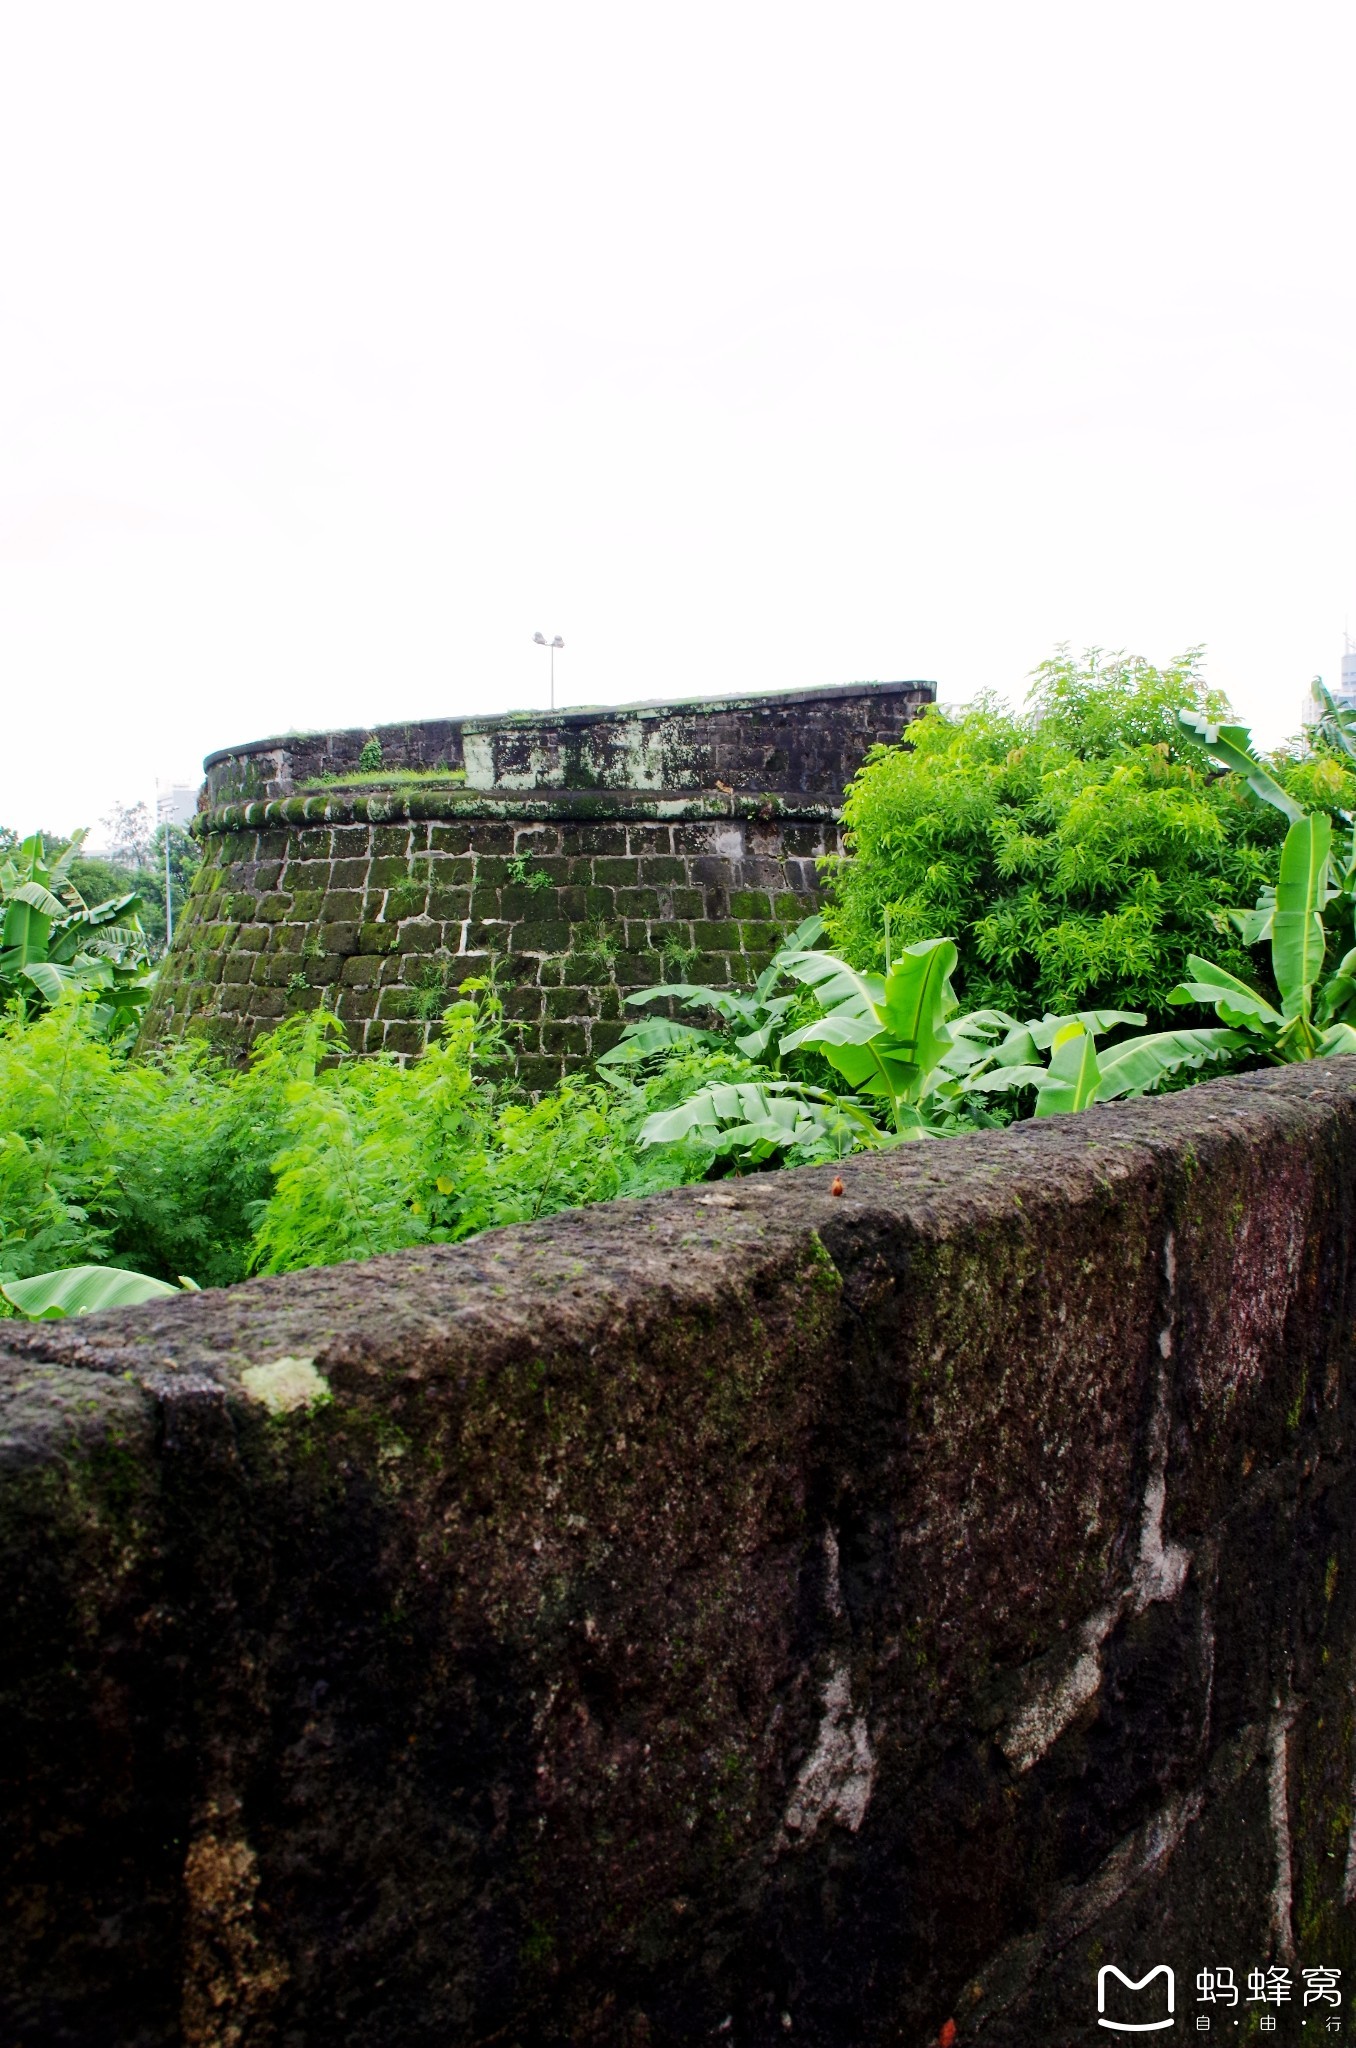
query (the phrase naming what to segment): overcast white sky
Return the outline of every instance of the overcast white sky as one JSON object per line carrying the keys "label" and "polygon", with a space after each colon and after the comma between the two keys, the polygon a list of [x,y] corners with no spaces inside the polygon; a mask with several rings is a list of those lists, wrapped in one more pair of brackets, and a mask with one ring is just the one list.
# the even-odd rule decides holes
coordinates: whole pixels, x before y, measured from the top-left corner
{"label": "overcast white sky", "polygon": [[471,4],[10,0],[0,30],[0,823],[64,830],[197,771],[205,750],[278,731],[545,703],[545,658],[531,634],[564,634],[557,692],[566,703],[891,677],[933,677],[953,700],[989,684],[1020,695],[1025,673],[1061,639],[1163,658],[1204,640],[1211,674],[1267,742],[1293,730],[1309,676],[1337,677],[1344,624],[1356,625],[1355,8],[1210,0],[838,5]]}

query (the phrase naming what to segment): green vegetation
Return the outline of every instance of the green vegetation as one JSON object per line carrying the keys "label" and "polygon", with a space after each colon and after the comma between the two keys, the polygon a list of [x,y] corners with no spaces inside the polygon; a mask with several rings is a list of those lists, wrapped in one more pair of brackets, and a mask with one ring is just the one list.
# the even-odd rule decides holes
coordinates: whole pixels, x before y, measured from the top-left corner
{"label": "green vegetation", "polygon": [[[436,766],[420,769],[381,769],[379,765],[350,772],[325,772],[298,782],[297,789],[304,791],[315,791],[336,787],[388,787],[440,783],[461,786],[467,782],[465,768]],[[369,748],[365,747],[359,763],[369,754]]]}
{"label": "green vegetation", "polygon": [[[0,1043],[0,1298],[23,1315],[78,1313],[141,1295],[445,1241],[592,1201],[726,1173],[821,1160],[1180,1086],[1199,1073],[1356,1051],[1356,719],[1328,700],[1313,746],[1262,759],[1201,683],[1193,656],[1167,669],[1096,657],[1045,663],[1021,717],[984,702],[960,714],[927,713],[901,746],[873,754],[849,793],[850,854],[834,866],[831,909],[802,923],[748,991],[668,982],[627,997],[636,1014],[590,1078],[569,1079],[533,1103],[517,1087],[493,981],[465,981],[453,1001],[446,964],[430,959],[414,987],[416,1013],[442,1030],[418,1062],[348,1055],[341,1025],[325,1010],[288,1018],[237,1068],[197,1041],[134,1058],[115,1030],[146,996],[146,945],[132,892],[89,906],[73,883],[81,840],[55,853],[38,834],[3,858]],[[575,928],[573,956],[610,964],[619,943],[612,923],[597,918]],[[550,888],[549,872],[523,854],[508,864],[519,887]]]}
{"label": "green vegetation", "polygon": [[[107,852],[93,854],[81,849],[70,866],[70,883],[88,903],[132,893],[140,899],[138,919],[150,958],[157,959],[164,954],[166,942],[165,889],[168,863],[172,912],[175,922],[180,918],[202,860],[202,848],[181,825],[170,823],[153,826],[146,804],[118,805],[101,821],[107,837]],[[61,843],[44,834],[49,857]]]}
{"label": "green vegetation", "polygon": [[11,1003],[30,1016],[75,991],[98,993],[92,1016],[93,1028],[108,1034],[130,1027],[149,995],[146,941],[138,919],[140,898],[131,892],[89,906],[70,878],[84,835],[78,832],[67,846],[49,855],[43,835],[33,834],[0,862],[0,906],[4,911],[0,935],[0,1004]]}
{"label": "green vegetation", "polygon": [[[1285,821],[1236,774],[1221,775],[1200,740],[1179,723],[1179,711],[1209,720],[1228,717],[1224,700],[1204,688],[1194,651],[1161,671],[1140,660],[1060,655],[1040,666],[1026,711],[1015,715],[989,699],[958,713],[932,709],[911,727],[904,745],[875,751],[848,792],[845,813],[850,851],[831,873],[830,934],[845,957],[863,969],[884,965],[887,921],[894,947],[948,934],[956,942],[960,980],[968,1002],[1016,1014],[1116,1007],[1142,1011],[1158,1026],[1173,1024],[1168,998],[1192,954],[1210,953],[1232,975],[1248,973],[1248,951],[1227,913],[1276,880]],[[1275,777],[1301,804],[1334,812],[1356,806],[1356,762],[1326,752],[1274,762]]]}
{"label": "green vegetation", "polygon": [[[59,1268],[109,1262],[173,1283],[183,1274],[204,1285],[470,1235],[490,1225],[528,1220],[572,1205],[703,1177],[713,1153],[698,1143],[638,1154],[632,1138],[647,1115],[689,1091],[696,1074],[692,1058],[639,1083],[569,1082],[534,1104],[524,1101],[510,1083],[498,999],[484,984],[469,984],[447,1013],[442,1037],[417,1064],[344,1056],[342,1028],[324,1012],[289,1019],[259,1045],[247,1068],[234,1068],[198,1041],[138,1059],[99,1032],[93,998],[69,995],[36,1018],[15,1007],[0,1024],[0,1282],[29,1279]],[[704,1075],[729,1071],[723,1056],[700,1055]]]}
{"label": "green vegetation", "polygon": [[[1351,829],[1344,855],[1334,848],[1332,819],[1323,809],[1308,814],[1253,755],[1247,731],[1239,727],[1215,728],[1197,719],[1190,726],[1211,755],[1244,779],[1254,793],[1289,819],[1275,887],[1264,887],[1253,910],[1230,912],[1230,918],[1248,945],[1270,941],[1270,963],[1280,1007],[1215,963],[1192,954],[1188,962],[1189,979],[1170,993],[1169,1001],[1212,1005],[1239,1047],[1279,1064],[1356,1051],[1356,949],[1347,949],[1333,971],[1324,975],[1329,942],[1349,935],[1356,903],[1356,825]],[[1328,705],[1342,749],[1352,752],[1352,736],[1329,699]]]}
{"label": "green vegetation", "polygon": [[553,886],[549,872],[532,866],[532,857],[527,854],[506,859],[505,870],[512,881],[535,892],[548,890]]}

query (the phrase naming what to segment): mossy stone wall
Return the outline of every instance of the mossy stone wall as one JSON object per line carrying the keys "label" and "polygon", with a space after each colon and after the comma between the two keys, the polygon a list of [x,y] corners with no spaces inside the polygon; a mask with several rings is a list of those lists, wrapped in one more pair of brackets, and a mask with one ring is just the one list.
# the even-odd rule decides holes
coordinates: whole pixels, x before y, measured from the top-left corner
{"label": "mossy stone wall", "polygon": [[[784,2048],[1073,2044],[1098,2040],[1097,1972],[1175,1972],[1177,2032],[1192,2032],[1201,1970],[1288,1971],[1287,2039],[1328,2038],[1301,1972],[1335,1968],[1344,2023],[1356,1970],[1356,1270],[1356,1060],[1330,1060],[992,1133],[582,1210],[472,1240],[46,1326],[5,1325],[0,1347],[0,2036],[9,2048],[487,2048]],[[1164,2016],[1159,1999],[1110,2006],[1137,2026]]]}
{"label": "mossy stone wall", "polygon": [[871,745],[896,739],[931,694],[931,685],[896,684],[692,704],[381,729],[381,782],[349,782],[366,735],[354,732],[267,742],[209,757],[206,807],[197,821],[206,856],[146,1019],[145,1039],[194,1031],[238,1051],[285,1015],[325,1003],[339,1014],[355,1050],[420,1052],[462,979],[492,971],[502,992],[523,1083],[541,1090],[617,1041],[627,994],[669,979],[735,986],[757,977],[784,935],[819,902],[818,860],[837,849],[841,793]]}

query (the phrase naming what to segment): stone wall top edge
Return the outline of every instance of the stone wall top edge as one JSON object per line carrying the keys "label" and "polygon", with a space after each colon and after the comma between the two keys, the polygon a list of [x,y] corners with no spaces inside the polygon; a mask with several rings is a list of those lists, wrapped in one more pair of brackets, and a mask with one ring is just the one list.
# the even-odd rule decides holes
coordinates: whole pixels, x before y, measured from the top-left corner
{"label": "stone wall top edge", "polygon": [[829,795],[819,799],[760,792],[673,792],[547,789],[497,792],[440,783],[364,794],[335,790],[225,804],[198,813],[189,829],[198,837],[256,829],[330,824],[482,820],[604,822],[677,822],[732,819],[835,824],[841,815],[841,803]]}
{"label": "stone wall top edge", "polygon": [[349,728],[319,728],[274,735],[218,748],[203,758],[204,771],[235,758],[285,750],[304,742],[410,733],[438,726],[454,726],[462,732],[489,733],[498,731],[570,729],[617,719],[652,718],[689,713],[719,713],[883,698],[906,697],[923,693],[925,702],[935,700],[936,684],[934,680],[914,679],[813,686],[805,689],[726,695],[697,695],[668,699],[636,700],[622,704],[569,707],[556,710],[531,710],[400,720]]}
{"label": "stone wall top edge", "polygon": [[596,1204],[533,1223],[492,1230],[462,1244],[427,1247],[210,1290],[64,1324],[6,1325],[0,1336],[0,1371],[39,1362],[134,1378],[204,1374],[235,1393],[241,1370],[272,1356],[305,1353],[324,1372],[400,1370],[421,1378],[473,1355],[479,1372],[493,1361],[554,1344],[578,1345],[603,1331],[615,1338],[619,1314],[676,1313],[686,1295],[709,1297],[714,1279],[767,1263],[794,1239],[832,1245],[843,1232],[902,1231],[918,1245],[982,1246],[986,1233],[1023,1217],[1027,1226],[1048,1230],[1062,1209],[1073,1232],[1102,1233],[1114,1192],[1140,1182],[1183,1189],[1238,1160],[1240,1148],[1289,1146],[1298,1159],[1349,1133],[1356,1106],[1355,1057],[1202,1083],[1165,1098],[1129,1103],[813,1167]]}

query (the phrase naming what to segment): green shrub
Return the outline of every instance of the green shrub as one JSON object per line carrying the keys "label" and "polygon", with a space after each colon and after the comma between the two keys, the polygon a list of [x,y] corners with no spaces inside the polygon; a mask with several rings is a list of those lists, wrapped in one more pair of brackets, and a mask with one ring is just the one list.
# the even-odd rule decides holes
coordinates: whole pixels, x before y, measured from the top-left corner
{"label": "green shrub", "polygon": [[[879,967],[885,958],[887,921],[894,948],[928,937],[955,936],[965,1003],[1025,1014],[1113,1006],[1144,1011],[1156,1025],[1181,1024],[1166,1002],[1191,953],[1207,953],[1232,973],[1249,973],[1251,962],[1226,914],[1276,877],[1285,821],[1233,775],[1221,775],[1177,724],[1179,709],[1219,717],[1228,707],[1204,688],[1195,651],[1161,671],[1138,659],[1057,656],[1038,668],[1027,710],[1016,715],[987,698],[957,714],[933,708],[911,727],[903,745],[875,750],[846,795],[848,855],[831,868],[830,934],[857,965]],[[1276,773],[1308,803],[1338,809],[1356,801],[1356,775],[1333,760],[1280,759]]]}
{"label": "green shrub", "polygon": [[184,1275],[207,1286],[434,1241],[455,1241],[491,1225],[528,1220],[577,1204],[702,1178],[713,1155],[701,1142],[638,1155],[632,1140],[642,1121],[708,1073],[718,1080],[743,1069],[723,1054],[704,1054],[640,1083],[571,1081],[532,1104],[512,1088],[498,997],[483,981],[447,1009],[441,1039],[409,1066],[384,1057],[347,1058],[342,1027],[324,1011],[291,1017],[259,1042],[247,1067],[238,1069],[198,1041],[137,1059],[98,1035],[92,998],[67,997],[35,1020],[13,1010],[0,1024],[0,1281],[19,1280],[67,1266],[110,1263],[172,1282]]}

